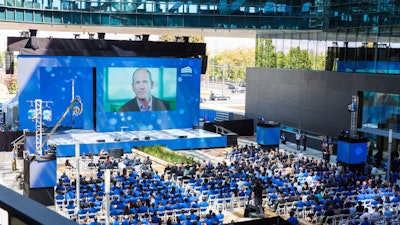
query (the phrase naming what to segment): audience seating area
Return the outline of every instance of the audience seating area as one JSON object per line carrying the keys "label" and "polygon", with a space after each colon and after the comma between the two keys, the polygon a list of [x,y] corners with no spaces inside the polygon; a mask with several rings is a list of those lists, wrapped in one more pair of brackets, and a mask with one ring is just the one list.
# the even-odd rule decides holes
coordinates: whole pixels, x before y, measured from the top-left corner
{"label": "audience seating area", "polygon": [[76,169],[68,165],[56,188],[56,205],[57,211],[81,224],[104,224],[106,208],[104,203],[107,197],[104,186],[104,169],[112,169],[111,190],[108,197],[110,202],[109,209],[113,224],[187,224],[206,224],[223,224],[224,212],[236,208],[243,208],[252,201],[251,196],[253,179],[262,179],[264,187],[263,202],[265,208],[275,212],[281,216],[288,216],[291,211],[295,211],[296,218],[316,224],[361,224],[365,218],[377,225],[382,224],[400,224],[399,207],[399,188],[396,177],[391,177],[391,183],[386,183],[381,175],[374,177],[363,169],[352,170],[340,163],[332,164],[322,159],[303,156],[302,152],[291,153],[275,148],[262,148],[251,145],[233,147],[226,156],[225,161],[215,164],[205,161],[191,165],[178,164],[169,164],[161,174],[153,170],[151,160],[138,158],[128,154],[121,159],[113,159],[108,156],[84,156],[80,161],[80,203],[75,202],[76,187],[75,174]]}
{"label": "audience seating area", "polygon": [[[188,165],[172,166],[161,175],[152,169],[152,162],[148,158],[143,160],[132,155],[126,155],[121,159],[113,159],[107,156],[92,156],[88,157],[84,155],[79,162],[79,181],[80,185],[79,194],[80,202],[76,203],[76,168],[68,162],[64,173],[60,176],[58,184],[55,189],[55,202],[56,210],[61,214],[82,224],[105,224],[106,204],[107,193],[105,193],[104,172],[107,168],[111,170],[111,188],[108,196],[110,203],[110,216],[113,224],[184,224],[189,221],[193,224],[222,224],[224,216],[222,211],[234,207],[244,206],[244,202],[233,200],[232,196],[222,198],[218,195],[213,201],[205,191],[201,192],[200,187],[187,176],[188,172],[181,169]],[[183,173],[176,172],[175,168]],[[197,178],[196,183],[201,181]],[[199,165],[189,165],[195,167]]]}

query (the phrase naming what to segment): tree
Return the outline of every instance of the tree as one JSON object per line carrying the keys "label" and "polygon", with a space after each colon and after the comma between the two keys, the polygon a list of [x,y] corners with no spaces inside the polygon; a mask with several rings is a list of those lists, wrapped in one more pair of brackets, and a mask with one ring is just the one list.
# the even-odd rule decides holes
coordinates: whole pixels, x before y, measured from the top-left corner
{"label": "tree", "polygon": [[[159,37],[159,41],[170,42],[184,42],[184,38],[181,36],[180,36],[163,35]],[[193,36],[189,37],[189,42],[192,43],[204,43],[205,41],[204,37],[202,36]]]}
{"label": "tree", "polygon": [[314,53],[309,53],[309,59],[311,63],[311,69],[316,70],[325,70],[326,59],[326,55],[324,53],[320,52],[318,55]]}
{"label": "tree", "polygon": [[311,67],[311,62],[309,59],[308,53],[307,50],[301,50],[300,47],[294,47],[296,48],[291,48],[288,53],[285,57],[285,68],[296,69],[310,69]]}
{"label": "tree", "polygon": [[212,77],[214,77],[221,80],[223,75],[225,79],[230,80],[236,82],[244,81],[246,77],[246,67],[254,67],[255,63],[255,49],[246,47],[241,47],[234,49],[230,49],[224,50],[214,56],[210,58],[208,66],[212,67],[211,72]]}
{"label": "tree", "polygon": [[0,52],[0,68],[4,68],[5,66],[4,67],[3,63],[5,59],[5,57],[6,51],[2,51],[4,52]]}
{"label": "tree", "polygon": [[17,82],[13,82],[8,88],[9,94],[17,94],[18,87],[18,83]]}
{"label": "tree", "polygon": [[10,74],[12,75],[6,77],[4,81],[6,86],[8,89],[9,94],[15,94],[17,93],[18,85],[17,76],[14,74]]}
{"label": "tree", "polygon": [[256,41],[255,60],[255,64],[257,67],[276,68],[277,66],[277,56],[275,52],[275,47],[272,43],[272,39],[268,38],[257,38]]}
{"label": "tree", "polygon": [[276,68],[285,68],[285,56],[284,52],[280,51],[276,53]]}

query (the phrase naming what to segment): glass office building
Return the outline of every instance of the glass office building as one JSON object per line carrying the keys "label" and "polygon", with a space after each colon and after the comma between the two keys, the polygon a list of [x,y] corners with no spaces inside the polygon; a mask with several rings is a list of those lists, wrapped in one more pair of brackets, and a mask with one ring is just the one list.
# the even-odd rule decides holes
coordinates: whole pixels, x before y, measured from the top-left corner
{"label": "glass office building", "polygon": [[[262,40],[271,39],[274,53],[283,52],[293,48],[312,52],[315,58],[310,61],[319,61],[318,56],[322,56],[324,60],[324,65],[322,70],[379,74],[397,77],[400,73],[400,19],[400,2],[392,0],[355,1],[351,0],[275,0],[258,1],[252,0],[225,0],[207,1],[203,0],[183,1],[121,0],[0,0],[0,22],[21,22],[39,24],[120,27],[177,28],[233,30],[240,30],[244,32],[255,32],[258,50],[262,52],[269,52],[272,45],[266,45]],[[369,103],[363,112],[371,115],[362,119],[366,125],[379,127],[382,121],[399,117],[399,93],[387,93],[395,100],[391,106],[391,114],[383,114],[378,110],[372,110],[371,107],[379,108],[377,101],[369,101],[369,97],[376,99],[384,93],[367,92],[363,94],[364,101]],[[301,67],[293,64],[288,69],[297,69]],[[280,67],[275,64],[270,65],[260,65],[266,67]],[[317,70],[321,69],[314,66],[306,69]],[[256,53],[256,60],[262,55]]]}

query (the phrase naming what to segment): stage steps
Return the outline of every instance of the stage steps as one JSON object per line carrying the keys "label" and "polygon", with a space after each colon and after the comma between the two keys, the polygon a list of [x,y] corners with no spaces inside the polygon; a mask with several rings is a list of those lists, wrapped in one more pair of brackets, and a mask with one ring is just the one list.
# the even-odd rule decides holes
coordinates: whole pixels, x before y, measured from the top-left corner
{"label": "stage steps", "polygon": [[216,114],[215,121],[228,121],[233,120],[234,115],[232,114],[234,113],[228,112],[216,111]]}

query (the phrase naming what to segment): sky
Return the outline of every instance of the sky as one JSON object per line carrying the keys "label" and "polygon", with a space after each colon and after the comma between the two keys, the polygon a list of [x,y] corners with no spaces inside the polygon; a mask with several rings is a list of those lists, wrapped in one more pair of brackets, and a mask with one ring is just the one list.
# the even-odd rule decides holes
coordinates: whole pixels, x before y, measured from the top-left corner
{"label": "sky", "polygon": [[[249,38],[237,38],[215,37],[205,37],[205,41],[207,44],[207,48],[208,52],[216,52],[221,51],[225,49],[232,49],[240,47],[255,47],[255,39]],[[0,30],[0,50],[1,52],[6,50],[7,38],[9,36],[19,37],[21,31],[15,30]],[[50,32],[38,31],[37,36],[42,38],[46,37],[61,38],[74,38],[74,32]],[[129,40],[129,38],[132,38],[132,35],[122,34],[111,34],[107,33],[104,39],[117,40]],[[158,36],[151,35],[149,41],[158,41]],[[81,34],[80,39],[90,38],[88,34]]]}

